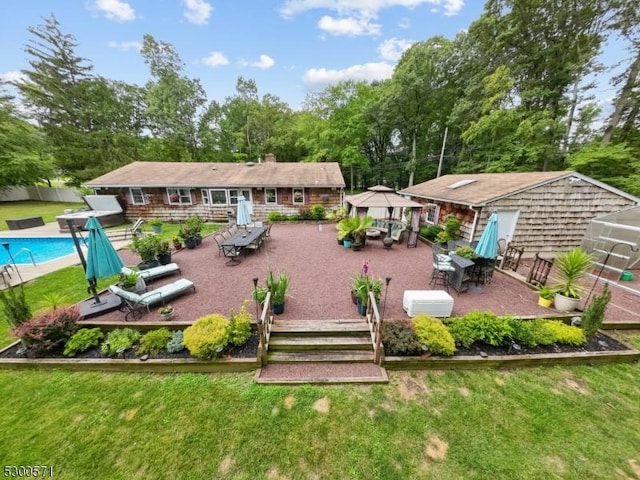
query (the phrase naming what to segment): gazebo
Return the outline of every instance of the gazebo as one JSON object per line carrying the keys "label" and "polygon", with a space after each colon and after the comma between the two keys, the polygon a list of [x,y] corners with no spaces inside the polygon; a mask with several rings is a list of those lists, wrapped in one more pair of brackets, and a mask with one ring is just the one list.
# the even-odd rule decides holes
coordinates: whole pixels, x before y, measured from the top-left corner
{"label": "gazebo", "polygon": [[375,218],[380,216],[380,212],[385,219],[403,221],[403,212],[405,208],[411,208],[411,215],[409,223],[410,227],[409,237],[407,247],[416,247],[417,241],[422,205],[419,203],[406,198],[394,192],[391,188],[381,185],[377,185],[367,189],[367,191],[358,194],[345,197],[348,215],[355,209],[355,214],[359,216],[364,215],[369,215]]}

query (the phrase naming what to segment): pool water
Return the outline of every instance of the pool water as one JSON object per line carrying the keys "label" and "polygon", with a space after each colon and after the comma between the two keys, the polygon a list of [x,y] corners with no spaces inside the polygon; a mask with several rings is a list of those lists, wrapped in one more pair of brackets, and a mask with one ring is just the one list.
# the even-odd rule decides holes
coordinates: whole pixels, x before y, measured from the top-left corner
{"label": "pool water", "polygon": [[22,238],[0,238],[0,265],[4,265],[10,261],[10,256],[6,249],[1,246],[2,242],[9,242],[10,252],[16,264],[21,265],[32,264],[30,254],[23,249],[28,249],[31,253],[36,263],[38,264],[56,259],[76,252],[72,237],[24,237]]}

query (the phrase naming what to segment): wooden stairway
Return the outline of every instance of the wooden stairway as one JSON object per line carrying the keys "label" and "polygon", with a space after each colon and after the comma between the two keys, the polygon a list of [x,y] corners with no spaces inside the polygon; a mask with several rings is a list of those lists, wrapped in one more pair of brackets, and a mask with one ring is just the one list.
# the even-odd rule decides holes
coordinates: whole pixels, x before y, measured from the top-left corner
{"label": "wooden stairway", "polygon": [[364,319],[310,320],[282,320],[276,319],[272,327],[267,358],[269,364],[256,374],[257,383],[388,383],[388,378],[384,369],[374,364],[374,352],[368,326]]}

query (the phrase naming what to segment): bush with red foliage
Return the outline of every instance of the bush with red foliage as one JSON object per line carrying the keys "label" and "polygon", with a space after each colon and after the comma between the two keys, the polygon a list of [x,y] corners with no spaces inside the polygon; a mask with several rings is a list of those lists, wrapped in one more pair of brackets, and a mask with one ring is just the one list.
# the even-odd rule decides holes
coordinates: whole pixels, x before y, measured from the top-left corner
{"label": "bush with red foliage", "polygon": [[33,353],[44,352],[63,346],[78,328],[77,322],[82,319],[77,306],[67,306],[41,311],[12,331],[12,334],[20,338],[26,348]]}

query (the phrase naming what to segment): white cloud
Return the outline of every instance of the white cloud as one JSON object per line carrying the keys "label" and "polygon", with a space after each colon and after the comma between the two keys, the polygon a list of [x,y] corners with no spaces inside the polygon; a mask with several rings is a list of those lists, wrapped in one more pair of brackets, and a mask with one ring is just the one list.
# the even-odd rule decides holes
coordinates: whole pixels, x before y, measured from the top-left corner
{"label": "white cloud", "polygon": [[211,52],[209,55],[201,60],[203,64],[211,67],[215,67],[229,64],[229,60],[225,56],[225,55],[220,52]]}
{"label": "white cloud", "polygon": [[210,3],[203,0],[184,0],[185,9],[184,14],[185,18],[190,22],[197,25],[206,25],[213,9]]}
{"label": "white cloud", "polygon": [[379,11],[387,8],[400,7],[411,9],[424,5],[430,5],[443,7],[446,15],[454,15],[458,13],[464,5],[464,0],[338,0],[285,0],[280,10],[280,14],[286,18],[291,18],[306,11],[317,9],[326,9],[338,12],[339,15],[348,15],[357,12],[364,16],[368,15],[375,16]]}
{"label": "white cloud", "polygon": [[401,39],[399,39],[395,38],[388,39],[384,41],[379,45],[378,50],[382,59],[388,61],[397,62],[401,57],[403,52],[409,48],[413,43],[413,41]]}
{"label": "white cloud", "polygon": [[8,71],[0,74],[0,82],[4,82],[21,83],[27,81],[27,76],[20,71]]}
{"label": "white cloud", "polygon": [[127,51],[133,49],[139,51],[142,49],[142,43],[137,41],[119,41],[121,42],[113,41],[108,41],[108,47],[118,49],[123,51]]}
{"label": "white cloud", "polygon": [[376,63],[369,63],[361,65],[354,65],[342,70],[319,68],[313,68],[306,71],[303,77],[303,82],[309,86],[320,87],[346,80],[366,81],[369,82],[377,80],[383,80],[391,77],[393,73],[394,67],[388,63],[382,62]]}
{"label": "white cloud", "polygon": [[119,0],[96,0],[93,6],[93,8],[103,13],[108,19],[123,22],[135,20],[136,16],[135,10],[127,3]]}
{"label": "white cloud", "polygon": [[337,36],[344,35],[349,36],[372,35],[376,35],[380,33],[381,24],[370,23],[370,18],[361,17],[335,18],[328,16],[323,16],[318,23],[318,27],[322,30],[332,35]]}
{"label": "white cloud", "polygon": [[272,57],[269,56],[265,54],[261,54],[258,61],[252,63],[251,66],[256,67],[262,69],[268,69],[274,66],[275,62]]}

